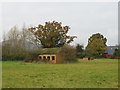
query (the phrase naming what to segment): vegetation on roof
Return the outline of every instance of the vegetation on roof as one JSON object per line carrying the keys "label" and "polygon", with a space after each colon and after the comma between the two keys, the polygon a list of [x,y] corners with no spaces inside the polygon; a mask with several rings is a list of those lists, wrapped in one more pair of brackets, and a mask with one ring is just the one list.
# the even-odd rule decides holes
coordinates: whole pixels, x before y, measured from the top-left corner
{"label": "vegetation on roof", "polygon": [[40,54],[56,54],[60,52],[61,48],[41,48],[38,50]]}

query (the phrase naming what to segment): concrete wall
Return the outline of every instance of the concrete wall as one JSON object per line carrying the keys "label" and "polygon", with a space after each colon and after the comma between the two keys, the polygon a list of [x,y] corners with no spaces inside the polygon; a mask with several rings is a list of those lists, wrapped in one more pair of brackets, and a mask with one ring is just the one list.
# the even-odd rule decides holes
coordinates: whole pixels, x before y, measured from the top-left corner
{"label": "concrete wall", "polygon": [[[39,60],[52,63],[64,63],[65,62],[64,57],[59,54],[42,54],[44,55],[40,55],[38,56]],[[52,57],[54,57],[54,61],[53,58]]]}
{"label": "concrete wall", "polygon": [[[39,60],[46,61],[44,62],[49,62],[56,63],[56,55],[54,54],[42,54],[44,55],[40,55],[38,56]],[[53,59],[53,57],[54,57],[54,58]]]}
{"label": "concrete wall", "polygon": [[58,54],[57,55],[57,59],[56,63],[64,63],[65,61],[64,57],[62,55]]}

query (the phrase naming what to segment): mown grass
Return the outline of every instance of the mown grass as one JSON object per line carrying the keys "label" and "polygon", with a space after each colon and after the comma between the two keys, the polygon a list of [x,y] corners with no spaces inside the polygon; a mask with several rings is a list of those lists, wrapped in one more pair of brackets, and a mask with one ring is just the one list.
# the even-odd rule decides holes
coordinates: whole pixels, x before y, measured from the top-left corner
{"label": "mown grass", "polygon": [[87,61],[79,60],[79,63],[75,63],[71,64],[72,63],[66,64],[53,64],[35,63],[23,63],[19,61],[6,61],[2,62],[3,70],[2,75],[3,73],[2,84],[3,88],[117,88],[118,86],[118,60],[114,59],[95,59],[97,60]]}

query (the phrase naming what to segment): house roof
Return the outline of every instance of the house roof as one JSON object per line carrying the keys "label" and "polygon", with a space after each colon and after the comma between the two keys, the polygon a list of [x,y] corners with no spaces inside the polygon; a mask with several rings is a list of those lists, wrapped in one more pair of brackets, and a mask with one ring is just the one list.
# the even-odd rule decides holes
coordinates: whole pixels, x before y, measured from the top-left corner
{"label": "house roof", "polygon": [[107,46],[107,50],[104,52],[110,55],[113,55],[115,50],[116,49],[120,48],[120,46]]}

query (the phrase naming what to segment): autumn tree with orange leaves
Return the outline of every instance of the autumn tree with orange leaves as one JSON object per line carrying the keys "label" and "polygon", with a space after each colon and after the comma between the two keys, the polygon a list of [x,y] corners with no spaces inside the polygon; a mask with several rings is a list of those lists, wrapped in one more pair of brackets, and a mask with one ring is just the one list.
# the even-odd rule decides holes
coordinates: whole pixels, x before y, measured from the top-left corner
{"label": "autumn tree with orange leaves", "polygon": [[68,32],[70,28],[69,26],[62,26],[62,23],[60,22],[61,23],[54,21],[50,22],[45,22],[45,25],[42,25],[40,24],[37,26],[29,28],[29,31],[33,33],[35,38],[35,41],[42,45],[44,48],[48,48],[59,47],[63,46],[64,44],[68,44],[72,42],[76,36],[71,36],[67,35]]}

